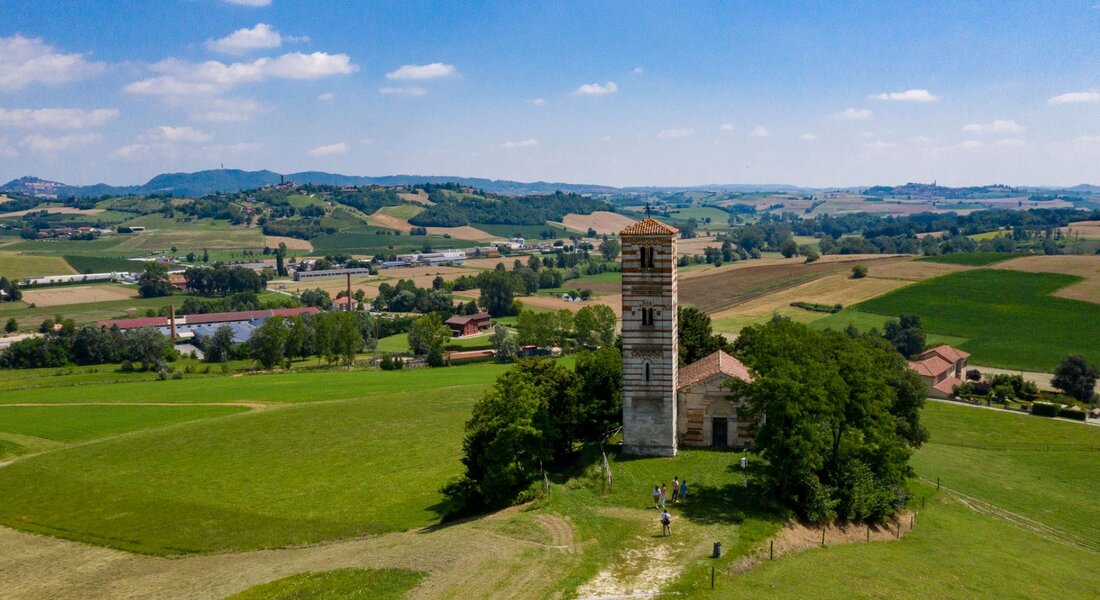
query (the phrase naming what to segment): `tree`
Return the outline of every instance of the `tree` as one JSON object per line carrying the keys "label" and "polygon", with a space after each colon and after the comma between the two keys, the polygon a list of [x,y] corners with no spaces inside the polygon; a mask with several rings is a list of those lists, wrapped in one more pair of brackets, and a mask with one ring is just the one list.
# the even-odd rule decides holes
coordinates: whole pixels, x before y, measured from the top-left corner
{"label": "tree", "polygon": [[478,277],[478,284],[480,288],[480,295],[479,304],[484,307],[489,314],[495,317],[508,316],[513,314],[513,302],[516,291],[519,287],[512,275],[503,270],[494,270],[481,273]]}
{"label": "tree", "polygon": [[276,272],[279,277],[284,277],[288,275],[288,272],[285,265],[286,247],[285,243],[281,242],[275,251],[276,261]]}
{"label": "tree", "polygon": [[728,340],[720,334],[713,333],[711,320],[710,316],[693,307],[680,307],[678,311],[679,353],[679,361],[681,366],[690,364],[718,350],[729,352],[733,349]]}
{"label": "tree", "polygon": [[149,370],[164,362],[168,356],[168,352],[171,347],[171,341],[158,331],[152,328],[127,329],[123,337],[123,359],[140,364],[142,369]]}
{"label": "tree", "polygon": [[903,504],[904,481],[911,473],[907,458],[927,437],[918,417],[924,399],[917,376],[908,370],[904,360],[883,342],[869,337],[853,338],[839,331],[817,332],[804,325],[785,320],[744,328],[735,345],[735,352],[754,374],[753,383],[735,382],[732,398],[744,399],[746,416],[757,419],[755,446],[762,455],[764,480],[777,497],[814,523],[836,519],[880,521]]}
{"label": "tree", "polygon": [[779,247],[780,252],[784,258],[790,258],[796,256],[798,253],[798,243],[792,238],[787,238]]}
{"label": "tree", "polygon": [[15,317],[12,317],[7,320],[4,330],[7,333],[14,333],[18,331],[19,327],[18,322]]}
{"label": "tree", "polygon": [[332,300],[328,292],[319,288],[314,289],[308,289],[301,292],[299,296],[299,301],[304,305],[326,309],[330,308],[332,304]]}
{"label": "tree", "polygon": [[412,324],[408,333],[408,342],[415,355],[428,357],[442,362],[442,350],[451,336],[450,328],[446,326],[438,313],[432,312],[416,319]]}
{"label": "tree", "polygon": [[249,340],[252,358],[266,369],[270,369],[281,363],[285,356],[285,351],[289,332],[283,318],[278,316],[274,316],[266,319],[261,326],[253,330]]}
{"label": "tree", "polygon": [[170,295],[173,289],[168,276],[168,267],[160,262],[150,261],[146,263],[144,271],[138,280],[139,288],[139,295],[144,298],[160,297]]}
{"label": "tree", "polygon": [[602,347],[613,342],[615,337],[615,332],[618,320],[613,310],[604,304],[593,304],[580,309],[574,317],[574,327],[577,340],[582,345],[592,348]]}
{"label": "tree", "polygon": [[860,279],[866,277],[868,273],[868,268],[864,265],[856,265],[852,267],[851,274],[851,278],[856,279]]}
{"label": "tree", "polygon": [[616,238],[608,237],[601,242],[599,246],[600,255],[607,261],[612,261],[617,258],[621,250],[621,242]]}
{"label": "tree", "polygon": [[908,358],[916,355],[923,351],[926,343],[926,338],[920,316],[914,314],[900,315],[899,320],[890,320],[886,322],[884,336],[894,347],[899,353]]}
{"label": "tree", "polygon": [[599,440],[622,424],[622,358],[619,349],[613,344],[607,344],[595,351],[584,351],[577,354],[575,370],[580,382],[580,388],[578,396],[578,434],[582,439]]}
{"label": "tree", "polygon": [[518,357],[519,349],[518,337],[510,333],[508,329],[501,325],[496,325],[493,332],[490,336],[490,343],[495,352],[495,357],[498,362],[505,363],[513,361]]}
{"label": "tree", "polygon": [[542,348],[551,347],[556,340],[558,332],[558,321],[556,313],[546,312],[537,312],[525,310],[520,312],[516,322],[516,329],[518,333],[519,343],[523,345],[532,345]]}
{"label": "tree", "polygon": [[227,362],[232,352],[234,341],[234,333],[232,328],[227,325],[221,325],[215,331],[204,344],[204,361],[212,363],[222,363]]}
{"label": "tree", "polygon": [[333,341],[333,354],[341,359],[344,364],[349,367],[353,364],[356,356],[363,347],[364,339],[360,328],[359,315],[347,312],[337,312],[324,315],[335,322]]}
{"label": "tree", "polygon": [[1098,373],[1097,368],[1093,365],[1082,355],[1075,354],[1064,357],[1054,372],[1051,384],[1077,400],[1083,402],[1088,402],[1093,398]]}

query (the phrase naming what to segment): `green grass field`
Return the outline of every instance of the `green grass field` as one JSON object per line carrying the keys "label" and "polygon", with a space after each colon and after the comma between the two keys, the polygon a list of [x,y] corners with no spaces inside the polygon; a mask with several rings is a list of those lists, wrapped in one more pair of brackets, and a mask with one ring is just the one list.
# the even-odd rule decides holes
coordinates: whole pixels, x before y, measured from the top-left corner
{"label": "green grass field", "polygon": [[246,407],[226,406],[0,406],[0,434],[15,434],[62,442],[77,442],[178,423],[222,416],[247,411]]}
{"label": "green grass field", "polygon": [[400,600],[423,579],[423,573],[394,569],[376,570],[354,569],[339,569],[325,572],[309,572],[273,581],[231,596],[228,600]]}
{"label": "green grass field", "polygon": [[916,260],[920,261],[973,266],[986,266],[1009,260],[1020,256],[1019,254],[1005,253],[955,253],[949,254],[925,257]]}
{"label": "green grass field", "polygon": [[[808,313],[808,311],[798,311],[807,314],[802,318],[794,319],[809,323],[810,327],[819,330],[828,329],[843,330],[851,324],[864,333],[874,328],[882,333],[885,323],[893,317],[865,312],[849,308],[846,308],[837,313],[814,319],[812,315],[816,314],[820,316],[823,313]],[[926,343],[930,345],[948,344],[954,346],[958,346],[966,342],[968,338],[963,337],[926,332]]]}
{"label": "green grass field", "polygon": [[143,268],[143,263],[119,257],[76,255],[68,255],[63,257],[76,272],[81,273],[128,272],[136,271]]}
{"label": "green grass field", "polygon": [[348,232],[340,232],[330,235],[319,236],[310,240],[315,249],[314,254],[321,255],[341,252],[372,256],[379,253],[390,254],[398,254],[421,250],[425,244],[437,249],[470,247],[477,244],[474,242],[433,235],[419,236],[378,234],[372,231],[389,232],[389,230],[372,228],[371,230]]}
{"label": "green grass field", "polygon": [[[968,338],[960,347],[971,353],[971,363],[988,366],[1050,372],[1066,354],[1081,353],[1095,363],[1100,362],[1100,305],[1051,296],[1054,291],[1079,281],[1079,277],[1048,273],[1031,273],[1002,270],[976,270],[949,274],[916,283],[853,306],[861,312],[894,316],[909,313],[921,315],[927,332]],[[831,317],[844,324],[843,312]]]}
{"label": "green grass field", "polygon": [[58,256],[50,256],[27,254],[3,251],[0,255],[0,276],[6,277],[17,282],[22,278],[28,276],[55,275],[69,274],[75,272],[65,260]]}
{"label": "green grass field", "polygon": [[406,220],[424,211],[425,207],[421,205],[405,204],[395,206],[390,206],[384,207],[379,211],[387,215],[404,220]]}

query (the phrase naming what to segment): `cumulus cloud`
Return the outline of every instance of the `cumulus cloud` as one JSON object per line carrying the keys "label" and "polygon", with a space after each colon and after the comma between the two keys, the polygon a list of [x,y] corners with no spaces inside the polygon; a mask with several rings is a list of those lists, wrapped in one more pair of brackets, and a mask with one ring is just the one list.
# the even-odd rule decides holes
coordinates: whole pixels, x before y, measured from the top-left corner
{"label": "cumulus cloud", "polygon": [[0,126],[27,128],[80,129],[99,126],[117,117],[120,113],[118,109],[95,109],[91,110],[51,108],[35,109],[13,109],[9,110],[0,108]]}
{"label": "cumulus cloud", "polygon": [[452,65],[439,62],[422,65],[405,65],[393,71],[386,74],[386,79],[407,80],[422,80],[453,76],[457,74],[456,68]]}
{"label": "cumulus cloud", "polygon": [[537,140],[533,138],[529,138],[521,141],[507,141],[501,146],[506,149],[526,148],[537,147],[539,144]]}
{"label": "cumulus cloud", "polygon": [[223,93],[239,85],[260,82],[270,79],[308,80],[353,73],[359,70],[347,54],[329,54],[321,51],[308,54],[293,52],[274,58],[261,58],[254,61],[227,64],[217,61],[193,63],[169,58],[153,65],[153,70],[164,74],[137,81],[125,86],[124,90],[132,94],[161,96],[184,95],[215,95]]}
{"label": "cumulus cloud", "polygon": [[343,142],[316,147],[308,151],[308,155],[312,157],[321,157],[346,154],[349,149],[349,145]]}
{"label": "cumulus cloud", "polygon": [[962,129],[963,132],[979,134],[979,135],[1013,133],[1022,132],[1025,128],[1013,120],[1009,119],[999,119],[985,124],[977,123],[966,124]]}
{"label": "cumulus cloud", "polygon": [[632,74],[639,75],[643,74],[646,72],[644,68],[640,66],[636,67],[632,70]]}
{"label": "cumulus cloud", "polygon": [[203,142],[210,141],[213,136],[207,132],[188,126],[170,127],[172,126],[161,126],[152,130],[143,136],[143,140],[150,141],[183,142]]}
{"label": "cumulus cloud", "polygon": [[719,126],[719,130],[727,133],[735,131],[735,126],[731,123],[724,123]]}
{"label": "cumulus cloud", "polygon": [[873,116],[873,112],[868,109],[859,109],[851,107],[832,115],[832,119],[843,120],[865,120]]}
{"label": "cumulus cloud", "polygon": [[749,134],[750,137],[756,137],[760,138],[767,137],[771,134],[765,127],[761,126],[756,126]]}
{"label": "cumulus cloud", "polygon": [[694,133],[694,129],[686,128],[674,128],[672,129],[666,129],[657,133],[657,137],[661,139],[670,139],[685,138],[690,136]]}
{"label": "cumulus cloud", "polygon": [[241,28],[222,38],[215,40],[207,40],[204,45],[209,50],[220,53],[237,55],[247,53],[256,50],[277,48],[281,46],[283,39],[280,33],[270,25],[263,23],[259,23],[251,28]]}
{"label": "cumulus cloud", "polygon": [[322,101],[330,101],[335,98],[335,94],[330,92],[326,92],[319,95],[317,98]]}
{"label": "cumulus cloud", "polygon": [[613,82],[610,81],[605,84],[594,83],[584,84],[578,87],[574,92],[576,95],[591,96],[602,96],[615,93],[618,89],[617,85]]}
{"label": "cumulus cloud", "polygon": [[901,92],[886,92],[877,94],[873,94],[867,97],[873,100],[909,102],[924,103],[939,101],[940,97],[933,94],[925,89],[911,89]]}
{"label": "cumulus cloud", "polygon": [[264,7],[272,5],[272,0],[224,0],[226,3],[236,5],[250,7]]}
{"label": "cumulus cloud", "polygon": [[536,106],[545,106],[547,103],[545,99],[540,97],[541,98],[535,98],[525,101],[529,104]]}
{"label": "cumulus cloud", "polygon": [[812,133],[807,132],[802,134],[799,138],[800,141],[814,141],[818,140],[818,136]]}
{"label": "cumulus cloud", "polygon": [[408,87],[383,87],[379,88],[379,93],[386,95],[415,96],[423,96],[428,92],[425,88],[413,86]]}
{"label": "cumulus cloud", "polygon": [[1061,104],[1084,103],[1100,103],[1100,92],[1092,91],[1087,92],[1074,92],[1066,93],[1049,98],[1048,103],[1054,105]]}
{"label": "cumulus cloud", "polygon": [[9,91],[22,89],[33,84],[57,85],[98,76],[105,71],[106,65],[101,62],[90,62],[81,54],[65,54],[59,52],[39,38],[27,38],[17,34],[10,37],[0,37],[0,91]]}
{"label": "cumulus cloud", "polygon": [[54,154],[61,151],[85,147],[98,142],[101,138],[100,134],[87,133],[81,134],[53,137],[49,137],[39,134],[35,134],[24,137],[21,141],[21,145],[33,153],[44,154]]}

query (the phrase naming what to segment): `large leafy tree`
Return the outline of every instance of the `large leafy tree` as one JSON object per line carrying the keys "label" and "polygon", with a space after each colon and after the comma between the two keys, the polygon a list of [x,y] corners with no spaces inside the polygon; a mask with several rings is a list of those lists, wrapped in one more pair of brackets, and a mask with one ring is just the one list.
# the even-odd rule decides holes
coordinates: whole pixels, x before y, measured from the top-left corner
{"label": "large leafy tree", "polygon": [[168,276],[168,267],[160,262],[151,261],[146,263],[145,270],[138,279],[139,289],[139,295],[144,298],[158,297],[170,295],[173,289]]}
{"label": "large leafy tree", "polygon": [[706,314],[694,307],[679,307],[678,316],[679,361],[681,366],[690,364],[718,350],[731,351],[733,347],[723,335],[713,333],[711,318]]}
{"label": "large leafy tree", "polygon": [[577,434],[583,439],[598,440],[621,424],[622,416],[622,358],[619,349],[613,344],[608,344],[594,351],[582,351],[576,355],[575,371],[580,383],[578,412],[579,422]]}
{"label": "large leafy tree", "polygon": [[1054,376],[1051,381],[1052,385],[1079,401],[1086,402],[1092,398],[1095,388],[1098,375],[1097,368],[1089,363],[1087,359],[1081,355],[1075,354],[1064,357],[1054,372]]}
{"label": "large leafy tree", "polygon": [[617,323],[617,318],[614,312],[609,306],[602,304],[593,304],[581,308],[575,316],[574,321],[575,333],[579,344],[592,348],[597,348],[614,342]]}
{"label": "large leafy tree", "polygon": [[443,362],[443,349],[452,332],[444,323],[439,314],[433,312],[415,319],[408,332],[408,341],[410,347],[417,356],[426,356],[431,366],[441,366]]}
{"label": "large leafy tree", "polygon": [[479,304],[491,315],[497,317],[514,314],[513,300],[516,292],[523,289],[522,283],[518,281],[516,276],[501,269],[483,272],[477,277],[480,290]]}
{"label": "large leafy tree", "polygon": [[270,369],[279,364],[284,359],[289,332],[283,317],[274,316],[267,319],[250,334],[250,341],[252,358],[266,369]]}
{"label": "large leafy tree", "polygon": [[887,321],[884,328],[884,336],[904,357],[911,357],[923,352],[926,342],[926,338],[920,316],[913,314],[902,315],[896,320]]}
{"label": "large leafy tree", "polygon": [[756,445],[764,460],[766,480],[778,497],[810,520],[882,520],[897,507],[905,479],[911,474],[908,462],[911,450],[927,438],[918,418],[923,399],[916,376],[907,372],[903,358],[893,349],[870,338],[853,338],[836,331],[817,332],[786,319],[744,329],[735,345],[735,351],[756,376],[752,384],[735,383],[735,396],[747,399],[747,412],[758,418]]}

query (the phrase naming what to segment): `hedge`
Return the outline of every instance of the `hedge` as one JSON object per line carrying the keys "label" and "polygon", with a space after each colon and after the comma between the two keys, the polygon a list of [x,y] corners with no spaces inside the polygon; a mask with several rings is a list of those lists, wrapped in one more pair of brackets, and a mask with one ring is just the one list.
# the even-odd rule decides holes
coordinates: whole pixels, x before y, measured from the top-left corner
{"label": "hedge", "polygon": [[1040,402],[1033,402],[1031,408],[1031,415],[1050,417],[1056,417],[1059,413],[1059,406],[1050,403]]}
{"label": "hedge", "polygon": [[1084,421],[1086,420],[1087,413],[1082,410],[1063,409],[1059,411],[1058,416],[1069,419]]}

